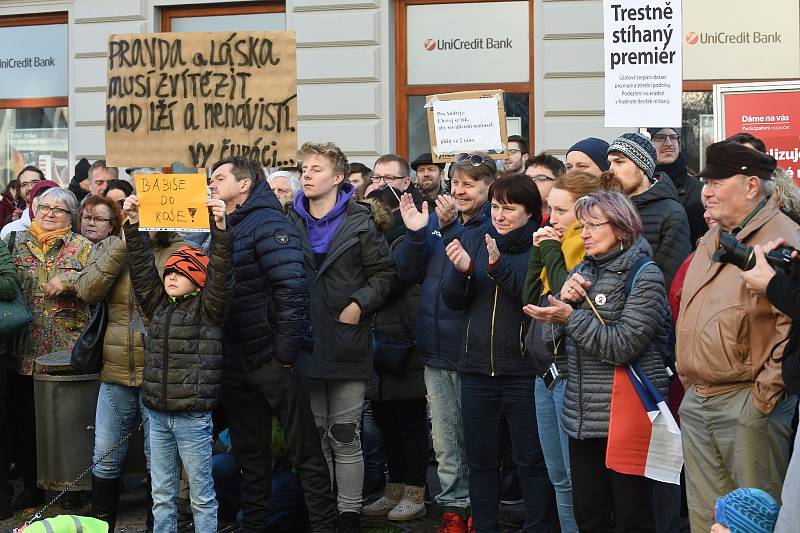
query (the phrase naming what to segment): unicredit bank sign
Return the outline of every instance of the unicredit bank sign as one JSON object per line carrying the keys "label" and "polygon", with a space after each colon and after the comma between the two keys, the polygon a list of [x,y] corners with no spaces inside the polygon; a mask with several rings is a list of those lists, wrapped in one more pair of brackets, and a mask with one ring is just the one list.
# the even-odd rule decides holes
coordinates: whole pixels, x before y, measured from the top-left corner
{"label": "unicredit bank sign", "polygon": [[771,0],[759,3],[748,0],[694,0],[683,2],[683,79],[694,80],[706,80],[794,78],[800,76],[800,38],[797,33],[800,26],[800,2],[796,0]]}
{"label": "unicredit bank sign", "polygon": [[0,28],[0,99],[36,98],[47,97],[64,97],[68,95],[68,24],[52,24]]}
{"label": "unicredit bank sign", "polygon": [[486,83],[528,82],[530,73],[529,2],[525,1],[413,5],[407,6],[407,43],[408,83],[412,85],[429,84]]}

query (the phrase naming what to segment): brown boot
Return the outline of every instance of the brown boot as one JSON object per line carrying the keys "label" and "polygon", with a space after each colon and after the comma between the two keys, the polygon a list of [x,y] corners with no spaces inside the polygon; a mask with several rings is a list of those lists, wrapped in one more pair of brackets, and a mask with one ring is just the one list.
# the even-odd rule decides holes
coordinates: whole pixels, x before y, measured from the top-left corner
{"label": "brown boot", "polygon": [[426,508],[424,502],[425,486],[415,486],[405,485],[403,497],[400,501],[388,514],[388,520],[395,521],[409,521],[426,515]]}
{"label": "brown boot", "polygon": [[381,498],[370,504],[363,507],[361,513],[366,516],[387,516],[392,509],[400,502],[403,497],[404,491],[404,485],[396,483],[388,483],[385,488]]}

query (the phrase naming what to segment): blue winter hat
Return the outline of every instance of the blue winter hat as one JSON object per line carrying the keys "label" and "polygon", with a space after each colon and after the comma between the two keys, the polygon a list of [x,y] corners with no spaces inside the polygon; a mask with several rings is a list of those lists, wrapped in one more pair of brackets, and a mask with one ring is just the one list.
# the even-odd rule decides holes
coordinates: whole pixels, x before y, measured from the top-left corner
{"label": "blue winter hat", "polygon": [[650,139],[639,133],[626,133],[621,136],[612,142],[608,149],[609,154],[613,152],[622,153],[644,171],[648,178],[652,179],[655,171],[655,163],[657,156],[655,148],[652,144]]}
{"label": "blue winter hat", "polygon": [[590,137],[577,142],[567,151],[567,155],[573,151],[581,152],[587,155],[602,171],[606,171],[610,168],[607,157],[607,153],[609,145],[606,141],[598,138]]}
{"label": "blue winter hat", "polygon": [[779,513],[779,507],[772,496],[762,490],[754,488],[739,488],[716,500],[715,517],[716,522],[729,528],[732,533],[772,533],[774,529]]}

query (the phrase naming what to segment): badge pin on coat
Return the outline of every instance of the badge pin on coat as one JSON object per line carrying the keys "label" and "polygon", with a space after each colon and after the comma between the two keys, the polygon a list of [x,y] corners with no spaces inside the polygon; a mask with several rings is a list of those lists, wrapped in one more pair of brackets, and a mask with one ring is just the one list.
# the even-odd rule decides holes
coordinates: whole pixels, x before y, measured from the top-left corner
{"label": "badge pin on coat", "polygon": [[602,294],[597,294],[594,299],[596,305],[601,306],[605,304],[606,302],[606,297],[605,295],[601,293]]}

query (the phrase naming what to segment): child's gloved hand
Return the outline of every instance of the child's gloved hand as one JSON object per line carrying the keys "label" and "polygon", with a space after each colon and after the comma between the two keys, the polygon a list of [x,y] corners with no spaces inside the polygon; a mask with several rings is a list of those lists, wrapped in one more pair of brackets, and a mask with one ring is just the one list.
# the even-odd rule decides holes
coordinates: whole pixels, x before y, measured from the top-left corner
{"label": "child's gloved hand", "polygon": [[208,207],[210,212],[214,219],[217,228],[224,231],[226,228],[226,209],[224,201],[220,199],[211,199],[206,202],[206,207]]}

